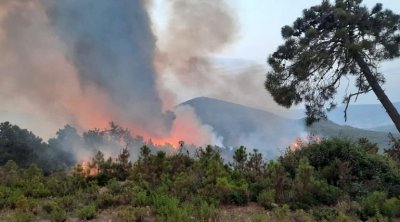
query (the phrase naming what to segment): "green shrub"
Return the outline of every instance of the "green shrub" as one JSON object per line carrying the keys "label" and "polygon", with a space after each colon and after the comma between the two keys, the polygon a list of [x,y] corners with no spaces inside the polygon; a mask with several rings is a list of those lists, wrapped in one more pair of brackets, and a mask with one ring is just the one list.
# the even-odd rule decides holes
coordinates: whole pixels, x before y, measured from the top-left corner
{"label": "green shrub", "polygon": [[271,209],[273,208],[273,204],[275,199],[275,194],[273,190],[264,190],[259,194],[257,198],[257,202],[266,209]]}
{"label": "green shrub", "polygon": [[334,208],[317,208],[319,209],[315,209],[311,210],[311,213],[316,220],[319,221],[333,221],[339,216],[339,212]]}
{"label": "green shrub", "polygon": [[290,221],[303,222],[310,222],[314,221],[311,215],[307,214],[304,210],[300,209],[297,209],[291,216],[291,217]]}
{"label": "green shrub", "polygon": [[93,204],[86,206],[79,210],[78,213],[78,217],[81,219],[87,220],[94,219],[96,215],[96,206]]}
{"label": "green shrub", "polygon": [[60,207],[64,209],[68,212],[71,212],[75,210],[78,204],[78,200],[76,196],[73,196],[69,195],[58,199],[57,201]]}
{"label": "green shrub", "polygon": [[31,212],[27,212],[19,210],[18,210],[9,215],[9,216],[6,221],[13,222],[31,222],[36,221],[36,216]]}
{"label": "green shrub", "polygon": [[58,207],[58,204],[54,201],[49,201],[45,203],[42,207],[45,212],[49,214],[56,208]]}
{"label": "green shrub", "polygon": [[35,198],[40,198],[50,196],[51,194],[50,190],[42,183],[40,182],[37,182],[33,183],[27,188],[26,195],[31,196]]}
{"label": "green shrub", "polygon": [[338,202],[335,207],[337,210],[343,214],[353,216],[357,216],[362,211],[359,203],[355,201],[352,201],[349,196],[345,196],[339,201]]}
{"label": "green shrub", "polygon": [[316,180],[314,183],[315,189],[314,193],[315,197],[315,198],[320,204],[329,205],[333,205],[337,204],[338,200],[342,194],[341,190],[338,188],[329,184],[325,181]]}
{"label": "green shrub", "polygon": [[85,193],[95,196],[98,194],[99,188],[99,187],[96,181],[94,180],[90,181],[86,183],[87,186],[84,191]]}
{"label": "green shrub", "polygon": [[180,204],[178,199],[175,197],[170,196],[163,194],[157,194],[153,196],[153,204],[155,208],[157,220],[158,221],[172,222],[179,221],[184,221],[191,217],[191,212],[192,210],[189,205]]}
{"label": "green shrub", "polygon": [[128,182],[127,181],[126,188],[126,189],[130,199],[131,205],[136,206],[146,206],[151,204],[151,198],[148,194],[147,190],[139,185]]}
{"label": "green shrub", "polygon": [[142,190],[134,194],[132,202],[133,205],[138,206],[144,206],[149,204],[150,202],[150,197],[148,196],[146,191]]}
{"label": "green shrub", "polygon": [[96,199],[96,204],[98,208],[103,209],[108,208],[114,206],[115,202],[114,197],[111,193],[107,192],[101,194],[99,194]]}
{"label": "green shrub", "polygon": [[122,222],[126,222],[139,221],[137,222],[144,221],[145,216],[149,215],[149,210],[148,208],[140,207],[126,206],[128,207],[123,207],[119,209],[117,214],[120,221]]}
{"label": "green shrub", "polygon": [[375,222],[388,222],[390,221],[389,218],[386,217],[380,214],[377,214],[376,216],[369,219],[368,221]]}
{"label": "green shrub", "polygon": [[51,221],[56,222],[62,222],[66,221],[67,217],[67,214],[65,210],[59,207],[58,207],[54,209],[53,209],[49,215]]}
{"label": "green shrub", "polygon": [[27,211],[29,210],[29,202],[28,198],[22,195],[20,196],[19,196],[15,199],[14,206],[15,208],[20,210]]}
{"label": "green shrub", "polygon": [[378,153],[373,153],[367,152],[363,146],[358,144],[353,143],[349,140],[337,139],[328,139],[320,142],[311,144],[295,151],[289,151],[278,160],[294,179],[300,160],[305,157],[310,161],[310,165],[314,167],[316,171],[316,178],[321,179],[326,179],[330,185],[335,185],[348,194],[353,198],[357,198],[368,194],[376,190],[384,191],[397,197],[400,193],[399,185],[400,181],[400,177],[399,168],[394,165],[387,157]]}
{"label": "green shrub", "polygon": [[388,199],[384,202],[382,208],[381,206],[382,215],[386,216],[390,218],[400,217],[400,200],[397,198],[391,198],[389,199]]}
{"label": "green shrub", "polygon": [[60,177],[62,176],[52,176],[48,179],[47,180],[45,184],[49,191],[52,196],[64,196],[73,193],[74,190],[77,189],[77,184],[73,183],[72,178],[67,176],[62,175],[64,176]]}
{"label": "green shrub", "polygon": [[400,200],[396,198],[393,198],[387,199],[387,194],[384,192],[375,191],[366,197],[361,201],[362,211],[363,215],[369,217],[377,217],[379,216],[391,218],[400,216]]}
{"label": "green shrub", "polygon": [[288,205],[285,204],[281,206],[274,209],[273,212],[278,221],[289,221],[290,215],[291,214],[290,209]]}
{"label": "green shrub", "polygon": [[257,212],[259,213],[255,213],[250,216],[250,221],[253,222],[262,222],[271,221],[270,217],[264,212]]}
{"label": "green shrub", "polygon": [[199,221],[208,221],[212,220],[215,216],[216,212],[216,209],[214,205],[206,202],[206,201],[199,199],[195,201],[193,209],[193,217],[197,219]]}
{"label": "green shrub", "polygon": [[43,210],[49,215],[49,219],[52,221],[57,222],[64,222],[67,218],[67,214],[65,210],[61,208],[57,202],[53,201],[49,201],[42,206]]}
{"label": "green shrub", "polygon": [[131,201],[130,200],[129,195],[121,194],[114,194],[114,195],[108,192],[104,192],[106,193],[99,194],[97,197],[95,202],[96,202],[97,207],[101,209],[105,209],[111,207],[123,205],[130,204]]}
{"label": "green shrub", "polygon": [[247,188],[243,187],[235,187],[231,192],[229,196],[229,198],[230,202],[235,204],[242,205],[247,204],[249,200],[249,193]]}
{"label": "green shrub", "polygon": [[12,188],[8,187],[0,186],[0,208],[16,208],[16,200],[22,196],[24,196],[22,191],[19,189]]}
{"label": "green shrub", "polygon": [[337,222],[352,222],[353,220],[352,218],[342,213],[339,213],[338,217],[334,220]]}
{"label": "green shrub", "polygon": [[223,203],[228,204],[232,203],[239,204],[245,204],[248,202],[249,198],[249,192],[247,183],[240,181],[241,182],[239,185],[234,183],[229,179],[226,177],[219,177],[216,182],[215,189],[214,193],[215,192],[219,198],[219,200]]}
{"label": "green shrub", "polygon": [[265,181],[259,180],[254,183],[249,183],[249,192],[250,196],[249,197],[251,202],[256,202],[259,195],[266,187]]}
{"label": "green shrub", "polygon": [[112,178],[114,179],[109,180],[107,184],[107,187],[112,194],[118,194],[122,192],[123,191],[123,187],[119,181],[118,182],[116,178]]}
{"label": "green shrub", "polygon": [[6,198],[8,198],[9,194],[9,192],[10,188],[6,187],[7,186],[0,185],[0,210],[6,207],[7,207],[7,203]]}
{"label": "green shrub", "polygon": [[386,200],[387,196],[388,195],[384,192],[375,191],[364,198],[361,202],[362,211],[366,216],[371,217],[375,216],[381,213],[381,209]]}

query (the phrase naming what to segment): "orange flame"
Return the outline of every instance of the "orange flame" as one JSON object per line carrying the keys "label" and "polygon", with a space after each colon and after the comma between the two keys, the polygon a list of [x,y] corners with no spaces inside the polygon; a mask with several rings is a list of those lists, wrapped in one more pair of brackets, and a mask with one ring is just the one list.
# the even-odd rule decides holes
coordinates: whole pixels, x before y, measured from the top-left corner
{"label": "orange flame", "polygon": [[290,150],[294,151],[299,149],[307,145],[316,143],[320,143],[321,141],[321,137],[318,135],[311,135],[313,134],[309,135],[305,138],[303,138],[299,137],[294,140],[290,146],[289,145]]}
{"label": "orange flame", "polygon": [[192,108],[190,107],[180,107],[176,112],[177,116],[168,135],[164,137],[151,137],[153,144],[163,146],[161,145],[169,144],[176,148],[180,147],[182,141],[188,144],[202,145],[215,143],[216,138],[215,137],[211,127],[203,124],[198,120]]}
{"label": "orange flame", "polygon": [[83,161],[81,164],[83,171],[84,174],[88,176],[94,176],[98,174],[98,168],[97,166],[93,166],[90,162],[86,161]]}
{"label": "orange flame", "polygon": [[300,138],[296,138],[295,141],[294,140],[290,146],[290,150],[294,151],[300,149],[304,144],[303,145],[303,140]]}

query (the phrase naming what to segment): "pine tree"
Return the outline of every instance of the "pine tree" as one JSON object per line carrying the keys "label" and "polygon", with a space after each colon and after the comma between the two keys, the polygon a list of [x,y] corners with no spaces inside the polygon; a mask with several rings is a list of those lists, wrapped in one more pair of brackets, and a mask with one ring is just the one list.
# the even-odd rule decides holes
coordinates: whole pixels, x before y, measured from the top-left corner
{"label": "pine tree", "polygon": [[396,126],[400,132],[400,115],[387,96],[381,86],[384,82],[384,76],[378,72],[378,66],[380,62],[400,57],[400,16],[387,9],[383,10],[382,4],[377,4],[370,10],[362,4],[362,0],[336,0],[335,5],[325,0],[321,4],[304,10],[303,16],[297,19],[292,26],[284,26],[281,33],[285,41],[269,58],[268,62],[272,69],[267,75],[265,86],[278,104],[287,107],[304,102],[306,110],[308,124],[326,118],[325,112],[335,107],[334,97],[343,77],[354,76],[357,91],[346,95],[343,102],[346,104],[345,117],[348,104],[352,98],[370,91],[374,92]]}

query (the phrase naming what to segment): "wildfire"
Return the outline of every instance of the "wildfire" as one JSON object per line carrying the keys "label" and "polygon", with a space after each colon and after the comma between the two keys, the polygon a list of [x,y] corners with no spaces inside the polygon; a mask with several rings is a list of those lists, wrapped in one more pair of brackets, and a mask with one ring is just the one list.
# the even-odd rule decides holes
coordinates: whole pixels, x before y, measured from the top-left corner
{"label": "wildfire", "polygon": [[296,138],[292,143],[290,146],[290,148],[292,151],[300,149],[303,145],[303,140],[300,138]]}
{"label": "wildfire", "polygon": [[85,161],[84,160],[81,164],[82,169],[84,174],[88,176],[93,176],[98,174],[98,168],[90,163],[91,162]]}
{"label": "wildfire", "polygon": [[320,143],[321,141],[321,137],[319,135],[315,135],[311,134],[304,138],[300,137],[299,137],[294,140],[290,146],[290,150],[294,151],[299,149],[309,144]]}
{"label": "wildfire", "polygon": [[175,148],[179,148],[182,140],[189,144],[193,144],[201,146],[207,144],[215,144],[217,140],[211,127],[207,125],[204,125],[198,120],[194,111],[191,107],[180,107],[176,112],[177,116],[168,135],[164,137],[150,137],[153,144],[161,146],[166,144],[170,144]]}
{"label": "wildfire", "polygon": [[171,137],[161,138],[149,138],[149,140],[153,145],[158,146],[170,145],[175,148],[177,148],[179,146],[179,142],[181,139],[177,137],[176,138],[172,136]]}

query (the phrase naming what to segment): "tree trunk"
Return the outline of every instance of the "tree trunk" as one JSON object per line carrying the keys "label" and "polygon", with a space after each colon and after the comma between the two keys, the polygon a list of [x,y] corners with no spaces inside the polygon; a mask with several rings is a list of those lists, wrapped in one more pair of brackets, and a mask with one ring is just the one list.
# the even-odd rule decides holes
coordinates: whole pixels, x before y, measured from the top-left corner
{"label": "tree trunk", "polygon": [[369,84],[386,111],[395,125],[398,131],[400,132],[400,115],[399,113],[393,104],[389,99],[379,84],[376,78],[373,74],[371,70],[368,65],[362,57],[359,54],[355,56],[355,59],[360,68],[362,72],[366,78]]}

